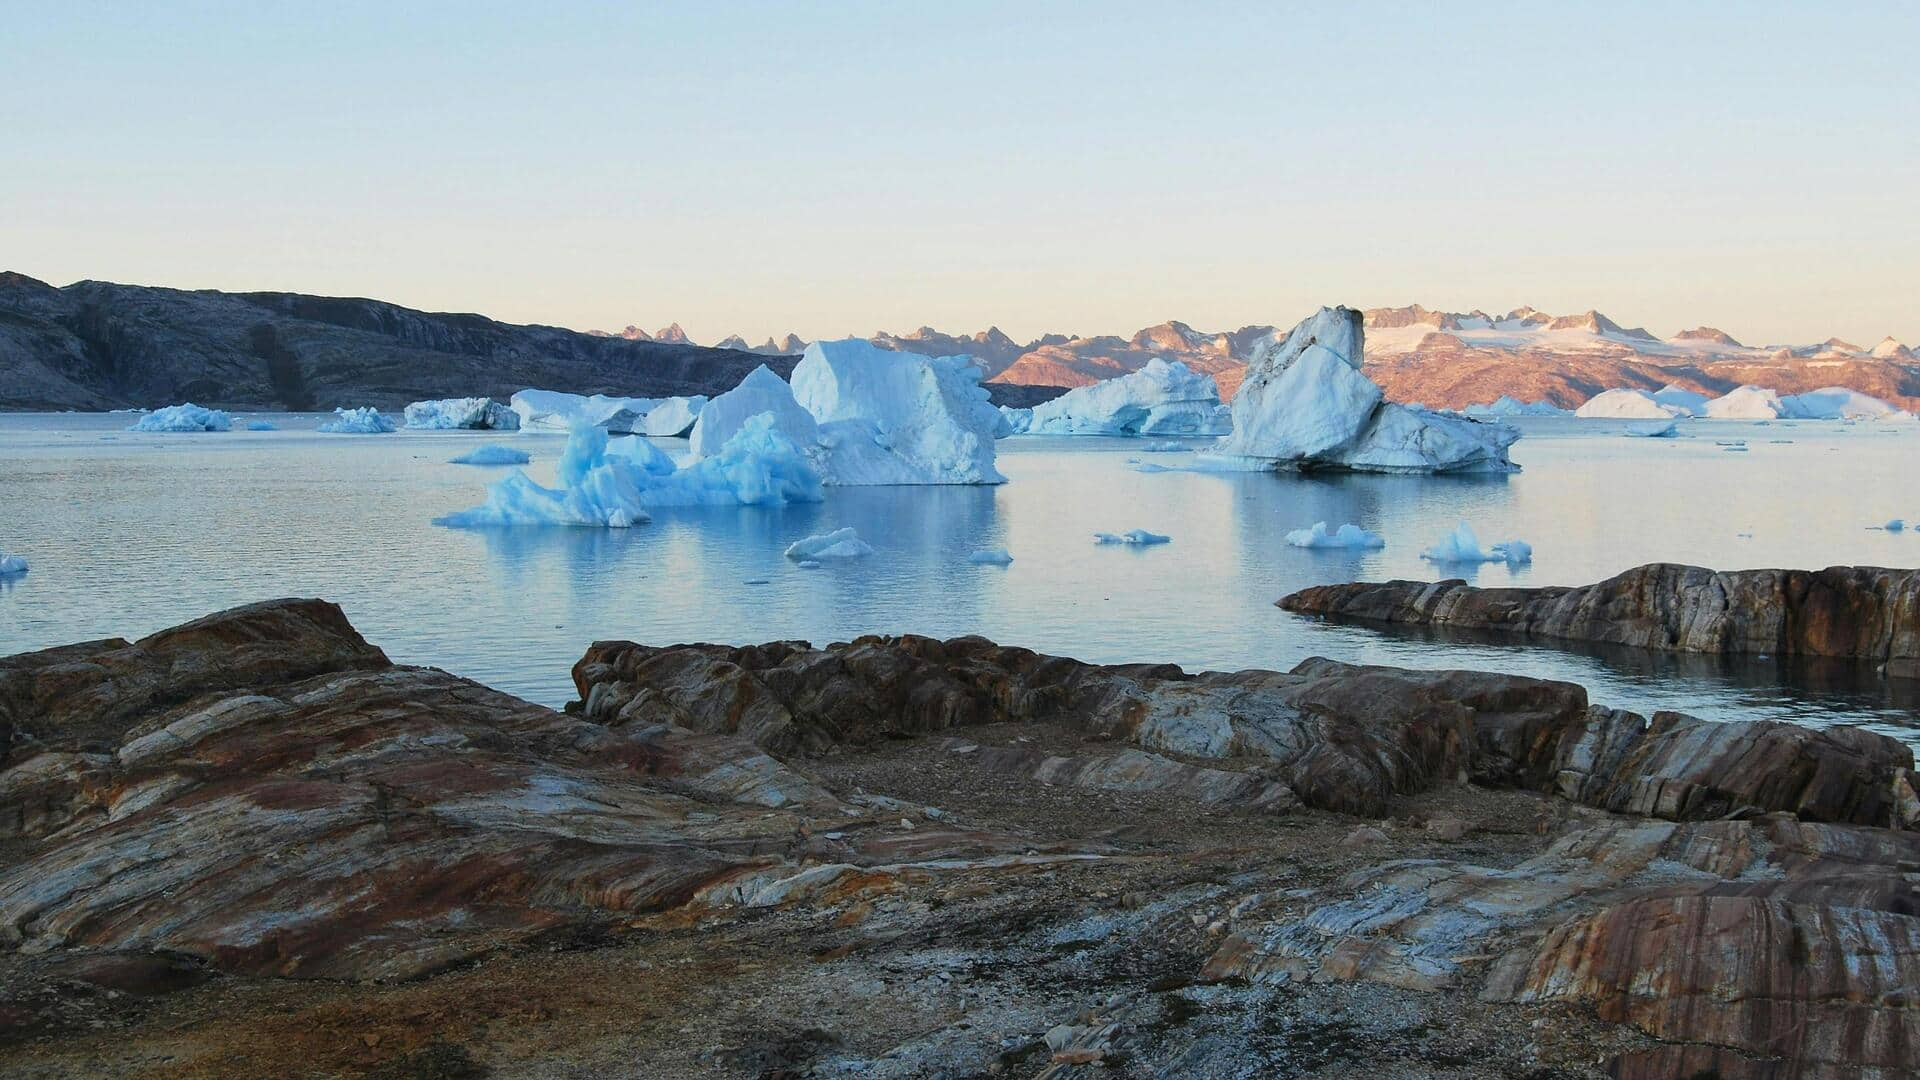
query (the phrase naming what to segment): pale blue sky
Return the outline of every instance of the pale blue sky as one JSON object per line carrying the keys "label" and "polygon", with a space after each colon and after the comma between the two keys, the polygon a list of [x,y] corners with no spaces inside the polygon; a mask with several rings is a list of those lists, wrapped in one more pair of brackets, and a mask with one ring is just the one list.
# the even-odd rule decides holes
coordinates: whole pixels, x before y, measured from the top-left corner
{"label": "pale blue sky", "polygon": [[62,4],[0,0],[0,265],[63,283],[85,277],[169,285],[350,294],[583,328],[681,321],[697,339],[904,329],[1117,332],[1173,317],[1207,328],[1295,320],[1320,303],[1600,310],[1664,334],[1704,321],[1750,341],[1920,339],[1920,4],[838,4]]}

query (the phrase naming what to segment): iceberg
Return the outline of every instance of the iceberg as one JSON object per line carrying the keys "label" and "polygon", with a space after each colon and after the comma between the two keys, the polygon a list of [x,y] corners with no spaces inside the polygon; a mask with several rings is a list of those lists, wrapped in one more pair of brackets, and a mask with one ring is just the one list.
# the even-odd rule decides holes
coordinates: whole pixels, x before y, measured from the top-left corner
{"label": "iceberg", "polygon": [[792,374],[791,396],[816,422],[826,464],[826,482],[838,485],[1004,484],[1006,478],[995,469],[995,432],[1002,418],[979,383],[983,373],[970,356],[929,357],[883,349],[861,338],[809,343]]}
{"label": "iceberg", "polygon": [[1375,549],[1385,547],[1384,539],[1378,534],[1365,530],[1354,524],[1343,524],[1336,530],[1330,532],[1326,522],[1320,521],[1309,529],[1292,530],[1284,535],[1285,542],[1294,547],[1313,548]]}
{"label": "iceberg", "polygon": [[159,409],[146,414],[126,430],[133,432],[224,432],[231,429],[232,415],[224,411],[204,408],[189,402]]}
{"label": "iceberg", "polygon": [[1423,559],[1440,563],[1468,563],[1505,562],[1511,565],[1530,564],[1532,557],[1532,545],[1520,540],[1507,540],[1482,551],[1474,531],[1462,521],[1450,534],[1420,554]]}
{"label": "iceberg", "polygon": [[774,429],[795,446],[810,452],[819,442],[818,426],[811,413],[799,405],[787,383],[765,365],[757,367],[732,389],[709,400],[701,410],[689,434],[691,452],[696,458],[718,453],[752,418],[764,414],[771,415]]}
{"label": "iceberg", "polygon": [[1364,339],[1360,312],[1345,307],[1321,309],[1282,338],[1274,333],[1255,346],[1245,379],[1231,406],[1232,433],[1207,453],[1255,468],[1403,473],[1516,472],[1506,451],[1521,435],[1512,426],[1448,413],[1434,413],[1385,402],[1381,389],[1361,372]]}
{"label": "iceberg", "polygon": [[531,456],[525,451],[495,444],[489,444],[477,447],[465,454],[450,460],[452,464],[487,466],[522,465],[530,463]]}
{"label": "iceberg", "polygon": [[996,439],[1018,434],[1026,434],[1031,430],[1034,409],[1006,406],[999,406],[1000,419],[995,431]]}
{"label": "iceberg", "polygon": [[276,425],[268,421],[259,420],[249,422],[246,426],[246,430],[259,432],[279,430]]}
{"label": "iceberg", "polygon": [[1012,562],[1013,558],[1005,547],[976,550],[968,555],[967,560],[971,564],[1005,566]]}
{"label": "iceberg", "polygon": [[1911,415],[1880,399],[1845,387],[1830,386],[1805,393],[1783,397],[1781,401],[1791,417],[1813,419],[1886,419],[1905,418]]}
{"label": "iceberg", "polygon": [[1102,545],[1136,545],[1140,546],[1170,543],[1170,536],[1153,533],[1142,529],[1133,529],[1121,534],[1103,533],[1094,533],[1094,543]]}
{"label": "iceberg", "polygon": [[351,434],[389,433],[396,430],[394,423],[388,418],[380,414],[377,408],[369,407],[350,409],[335,408],[335,419],[322,424],[317,428],[317,432]]}
{"label": "iceberg", "polygon": [[1623,433],[1628,437],[1651,438],[1678,438],[1678,426],[1677,421],[1668,421],[1667,423],[1644,429],[1629,430]]}
{"label": "iceberg", "polygon": [[421,401],[408,404],[403,411],[404,426],[411,429],[446,430],[457,429],[496,430],[519,430],[521,417],[512,409],[483,396]]}
{"label": "iceberg", "polygon": [[1466,415],[1476,417],[1572,416],[1571,410],[1562,409],[1546,401],[1524,402],[1507,395],[1503,395],[1492,402],[1484,405],[1468,406],[1464,411]]}
{"label": "iceberg", "polygon": [[823,498],[819,476],[803,452],[776,429],[770,416],[751,417],[716,455],[682,467],[641,438],[623,438],[610,447],[606,430],[584,424],[570,435],[557,469],[559,488],[545,488],[517,469],[490,487],[485,504],[437,519],[435,523],[457,527],[512,525],[552,525],[626,527],[650,521],[649,508],[706,505],[782,505],[793,502],[817,502]]}
{"label": "iceberg", "polygon": [[656,399],[584,395],[535,389],[523,389],[510,398],[510,407],[517,416],[521,428],[568,432],[581,425],[600,427],[614,433],[632,433],[657,403]]}
{"label": "iceberg", "polygon": [[786,548],[784,553],[787,558],[805,562],[828,558],[844,558],[863,557],[874,553],[875,549],[860,538],[854,528],[846,527],[829,533],[813,535],[793,543]]}
{"label": "iceberg", "polygon": [[1744,385],[1720,397],[1707,402],[1704,408],[1706,416],[1713,419],[1741,419],[1772,420],[1790,416],[1791,412],[1776,391],[1751,385]]}
{"label": "iceberg", "polygon": [[1684,389],[1674,384],[1669,383],[1651,395],[1658,404],[1683,411],[1675,415],[1703,416],[1709,399],[1707,395]]}
{"label": "iceberg", "polygon": [[1225,435],[1232,427],[1231,410],[1222,404],[1214,378],[1191,370],[1185,363],[1154,357],[1138,370],[1088,386],[1075,388],[1030,410],[1028,431],[1035,434],[1133,436],[1195,435]]}
{"label": "iceberg", "polygon": [[29,569],[28,562],[24,557],[0,550],[0,577],[12,576],[24,573]]}
{"label": "iceberg", "polygon": [[1590,399],[1575,410],[1575,416],[1583,418],[1618,419],[1669,419],[1684,415],[1692,415],[1692,411],[1682,406],[1663,403],[1650,393],[1639,389],[1616,389],[1606,391]]}
{"label": "iceberg", "polygon": [[1902,532],[1906,527],[1906,522],[1902,519],[1895,518],[1888,521],[1882,527],[1885,531],[1892,532]]}
{"label": "iceberg", "polygon": [[640,434],[657,437],[678,437],[687,436],[708,400],[706,395],[668,397],[660,401],[646,413],[642,422]]}

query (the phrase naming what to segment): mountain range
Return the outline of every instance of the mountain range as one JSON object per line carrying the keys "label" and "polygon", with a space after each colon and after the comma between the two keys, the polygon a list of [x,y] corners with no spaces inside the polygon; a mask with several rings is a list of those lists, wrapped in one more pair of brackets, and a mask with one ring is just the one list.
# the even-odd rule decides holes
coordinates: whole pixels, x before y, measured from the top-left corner
{"label": "mountain range", "polygon": [[[194,291],[87,280],[59,288],[21,273],[0,272],[0,409],[97,410],[193,401],[212,407],[299,410],[368,405],[390,410],[424,398],[483,395],[502,400],[524,387],[631,396],[720,393],[762,362],[786,376],[805,344],[794,334],[750,346],[736,334],[715,348],[692,344],[677,323],[652,333],[631,326],[619,335],[504,323],[476,314],[430,313],[376,300],[275,292]],[[1522,307],[1501,315],[1436,311],[1415,305],[1366,311],[1366,371],[1395,400],[1458,408],[1506,395],[1571,407],[1608,388],[1677,386],[1717,395],[1747,382],[1791,394],[1842,385],[1911,409],[1920,408],[1920,360],[1891,337],[1867,348],[1835,339],[1802,346],[1748,346],[1709,326],[1661,338],[1594,312],[1559,317]],[[960,336],[925,327],[906,333],[876,333],[869,340],[897,351],[978,357],[996,403],[1026,405],[1139,368],[1158,355],[1213,375],[1227,397],[1236,389],[1251,351],[1275,329],[1264,324],[1211,333],[1171,320],[1126,336],[1049,334],[1021,343],[995,328]]]}

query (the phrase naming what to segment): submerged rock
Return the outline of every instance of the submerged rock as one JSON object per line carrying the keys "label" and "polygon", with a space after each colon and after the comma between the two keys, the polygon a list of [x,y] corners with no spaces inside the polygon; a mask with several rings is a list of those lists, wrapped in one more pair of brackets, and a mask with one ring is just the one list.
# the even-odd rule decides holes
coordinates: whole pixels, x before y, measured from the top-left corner
{"label": "submerged rock", "polygon": [[1475,588],[1462,581],[1358,583],[1311,587],[1283,598],[1278,605],[1289,611],[1378,623],[1506,633],[1559,640],[1593,642],[1676,652],[1831,657],[1881,664],[1889,675],[1920,678],[1920,571],[1866,567],[1834,567],[1819,571],[1763,570],[1721,572],[1673,564],[1648,564],[1594,585],[1571,588]]}

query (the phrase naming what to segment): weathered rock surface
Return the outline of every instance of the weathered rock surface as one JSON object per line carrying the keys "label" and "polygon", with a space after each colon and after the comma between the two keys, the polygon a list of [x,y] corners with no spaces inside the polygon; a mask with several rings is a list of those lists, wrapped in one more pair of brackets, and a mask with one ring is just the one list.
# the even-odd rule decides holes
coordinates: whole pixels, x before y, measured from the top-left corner
{"label": "weathered rock surface", "polygon": [[1283,598],[1278,604],[1289,611],[1375,623],[1491,632],[1679,652],[1844,658],[1882,665],[1889,675],[1920,679],[1920,571],[1863,567],[1834,567],[1819,571],[1761,570],[1720,572],[1675,564],[1648,564],[1594,585],[1572,588],[1475,588],[1462,581],[1358,583],[1311,587]]}
{"label": "weathered rock surface", "polygon": [[1904,748],[1863,732],[1641,718],[1590,704],[1579,686],[1472,672],[1420,672],[1310,660],[1293,671],[1189,675],[1167,665],[1097,666],[972,639],[870,638],[831,647],[595,644],[574,670],[582,701],[559,713],[436,670],[393,665],[323,601],[282,601],[229,611],[132,643],[111,639],[0,660],[0,1034],[9,1073],[29,1075],[584,1075],[765,1076],[1075,1075],[1097,1066],[1136,1075],[1272,1075],[1874,1077],[1900,1075],[1913,1052],[1920,939],[1920,833],[1887,828],[1913,803]]}

